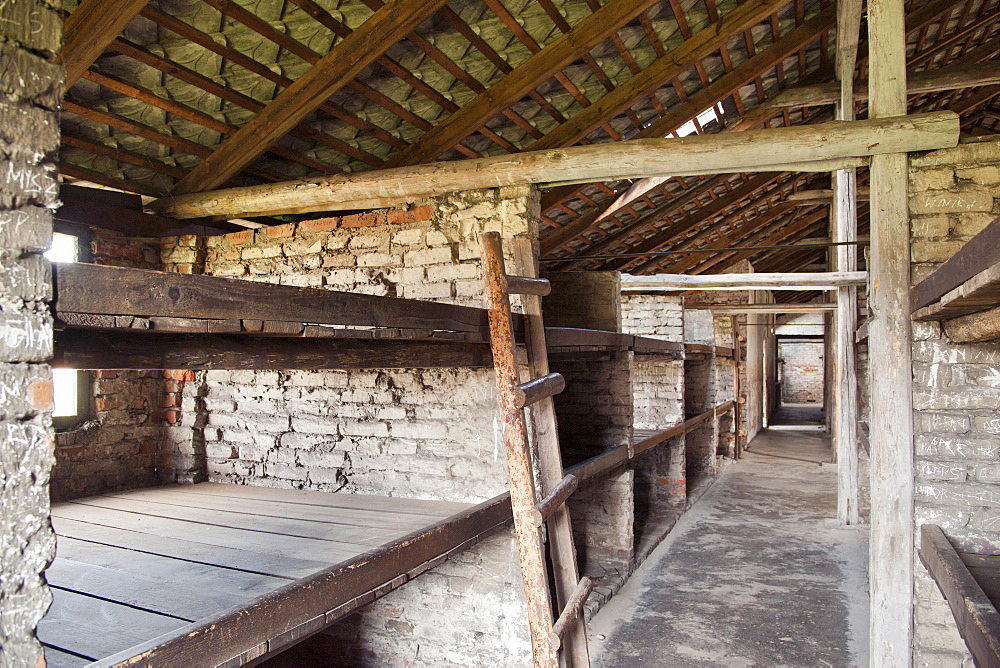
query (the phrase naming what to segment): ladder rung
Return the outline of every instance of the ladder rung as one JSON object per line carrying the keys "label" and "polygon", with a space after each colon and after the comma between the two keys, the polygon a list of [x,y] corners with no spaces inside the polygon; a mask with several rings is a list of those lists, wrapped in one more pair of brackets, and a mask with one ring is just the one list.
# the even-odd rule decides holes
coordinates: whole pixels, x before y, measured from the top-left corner
{"label": "ladder rung", "polygon": [[558,650],[561,645],[563,633],[580,617],[583,606],[593,587],[592,581],[588,577],[583,577],[578,584],[562,612],[553,626],[550,639],[554,649]]}
{"label": "ladder rung", "polygon": [[548,296],[551,292],[551,284],[547,279],[512,276],[507,275],[507,290],[509,294],[522,294],[542,296]]}
{"label": "ladder rung", "polygon": [[565,379],[558,373],[551,373],[545,376],[517,385],[514,390],[514,400],[521,409],[543,399],[561,393],[565,387]]}
{"label": "ladder rung", "polygon": [[558,484],[549,496],[536,504],[532,514],[533,522],[536,527],[541,527],[544,522],[575,492],[579,484],[579,480],[571,474],[567,474]]}

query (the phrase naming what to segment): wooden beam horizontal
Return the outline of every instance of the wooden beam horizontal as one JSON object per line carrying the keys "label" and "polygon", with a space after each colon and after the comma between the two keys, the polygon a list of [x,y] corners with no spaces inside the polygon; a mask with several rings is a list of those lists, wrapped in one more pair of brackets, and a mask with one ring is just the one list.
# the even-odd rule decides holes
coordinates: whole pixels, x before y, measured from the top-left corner
{"label": "wooden beam horizontal", "polygon": [[878,154],[956,147],[959,136],[959,117],[950,111],[872,121],[841,122],[679,138],[637,140],[431,164],[161,198],[150,205],[159,214],[182,218],[222,215],[229,218],[253,215],[386,207],[451,192],[535,183],[615,180],[665,175],[694,175],[743,171],[804,171],[829,171],[831,161],[863,159]]}
{"label": "wooden beam horizontal", "polygon": [[[913,95],[980,86],[1000,84],[1000,62],[992,61],[984,63],[907,73],[907,95]],[[768,109],[793,108],[828,105],[836,103],[839,98],[839,81],[821,84],[788,88],[761,107]],[[868,99],[868,80],[857,80],[854,85],[854,101],[864,101]]]}
{"label": "wooden beam horizontal", "polygon": [[93,369],[292,370],[461,367],[486,368],[493,366],[488,344],[450,341],[414,341],[395,339],[357,339],[279,338],[224,334],[156,334],[143,331],[125,332],[64,330],[56,334],[53,366],[58,368]]}
{"label": "wooden beam horizontal", "polygon": [[252,319],[357,326],[443,330],[476,333],[486,341],[487,317],[484,310],[464,306],[238,280],[225,278],[77,263],[56,265],[55,270],[56,289],[55,313],[66,312],[146,317],[159,316],[181,318],[227,319]]}
{"label": "wooden beam horizontal", "polygon": [[836,304],[830,303],[789,303],[787,304],[755,304],[733,305],[700,305],[685,307],[685,310],[709,310],[718,315],[736,315],[748,313],[759,314],[786,314],[836,311]]}
{"label": "wooden beam horizontal", "polygon": [[815,273],[707,274],[697,275],[675,274],[662,274],[646,276],[634,276],[626,274],[621,275],[622,292],[632,292],[658,290],[668,291],[685,290],[726,290],[735,291],[758,290],[805,290],[833,289],[844,286],[861,286],[867,282],[867,272],[819,272]]}

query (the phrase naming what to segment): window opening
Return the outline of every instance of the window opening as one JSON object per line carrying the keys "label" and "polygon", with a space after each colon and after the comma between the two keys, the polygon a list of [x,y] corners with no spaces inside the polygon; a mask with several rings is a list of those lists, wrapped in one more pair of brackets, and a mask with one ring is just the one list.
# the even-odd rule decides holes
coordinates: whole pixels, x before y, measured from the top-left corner
{"label": "window opening", "polygon": [[[75,369],[52,369],[54,409],[52,415],[56,429],[66,429],[74,427],[87,416],[89,405],[89,374]],[[51,248],[44,253],[45,257],[55,263],[69,263],[78,261],[80,253],[78,237],[57,232],[53,234]]]}

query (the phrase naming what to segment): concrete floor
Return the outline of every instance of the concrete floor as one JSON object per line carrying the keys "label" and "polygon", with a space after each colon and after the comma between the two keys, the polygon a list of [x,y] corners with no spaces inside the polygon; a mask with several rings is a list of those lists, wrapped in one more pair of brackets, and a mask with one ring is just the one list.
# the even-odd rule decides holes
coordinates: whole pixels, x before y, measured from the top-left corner
{"label": "concrete floor", "polygon": [[840,527],[835,518],[836,468],[831,464],[828,434],[810,422],[819,416],[817,406],[795,407],[753,441],[744,459],[727,467],[705,495],[679,520],[673,531],[591,623],[591,653],[594,666],[867,666],[867,529]]}

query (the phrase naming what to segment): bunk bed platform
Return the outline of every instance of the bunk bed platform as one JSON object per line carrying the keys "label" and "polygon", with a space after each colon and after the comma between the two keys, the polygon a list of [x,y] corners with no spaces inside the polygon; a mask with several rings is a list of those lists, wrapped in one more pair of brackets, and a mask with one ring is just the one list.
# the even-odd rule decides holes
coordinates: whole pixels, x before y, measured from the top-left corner
{"label": "bunk bed platform", "polygon": [[321,629],[505,526],[510,517],[509,501],[503,496],[480,505],[210,483],[141,489],[53,504],[51,516],[57,536],[57,557],[46,573],[54,602],[37,629],[49,666],[108,665],[243,665],[272,654]]}

